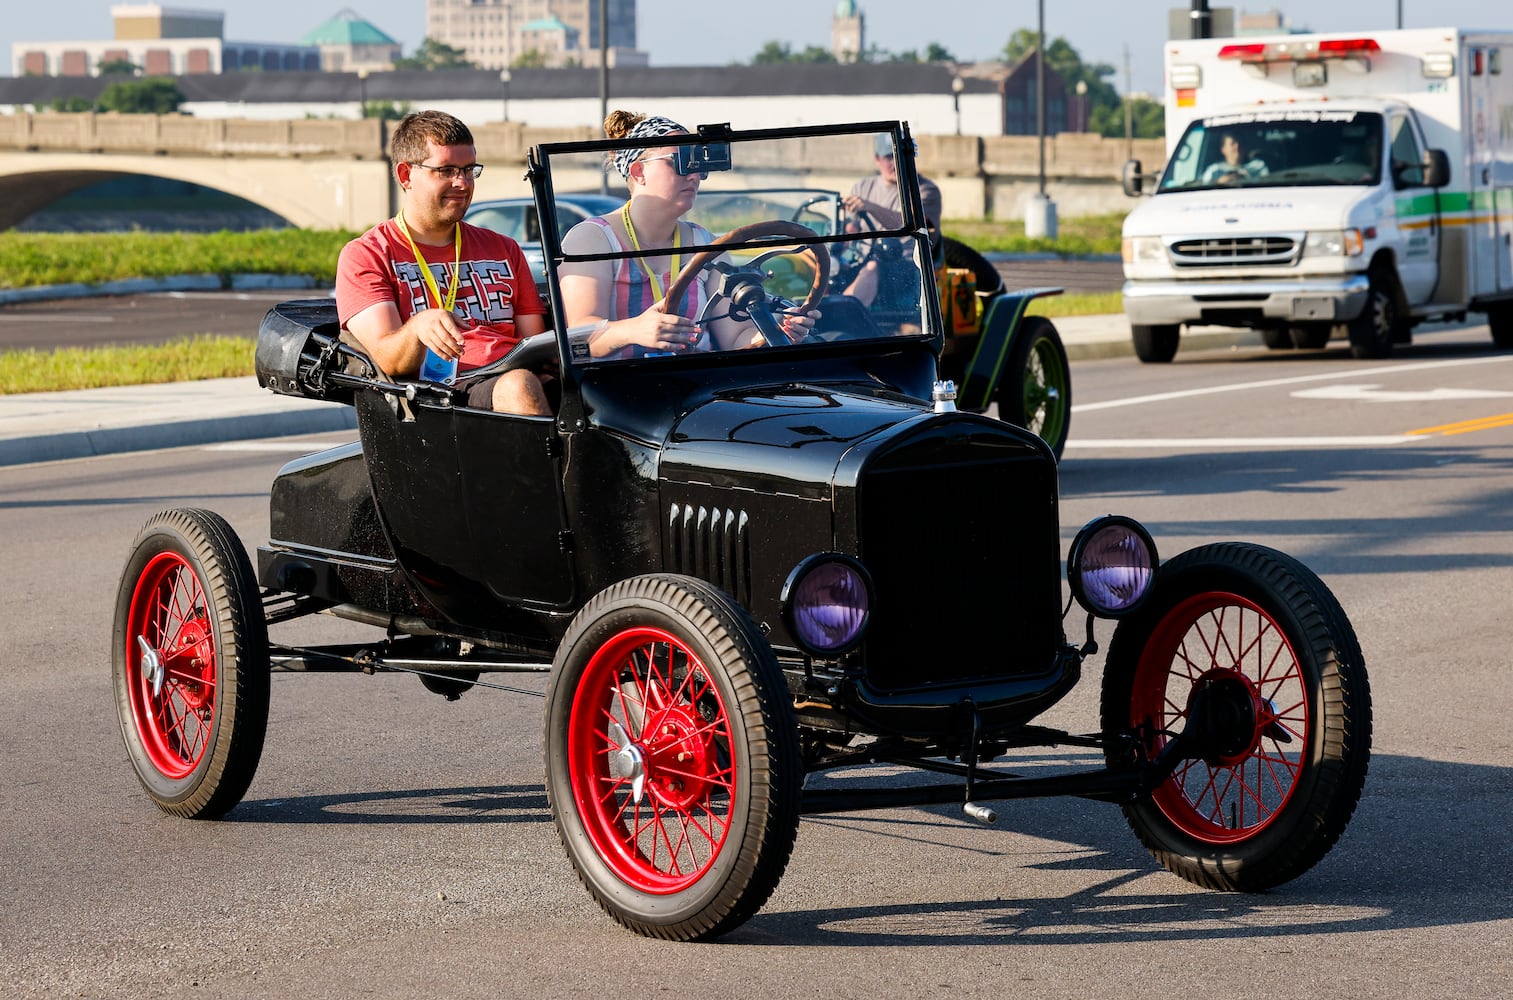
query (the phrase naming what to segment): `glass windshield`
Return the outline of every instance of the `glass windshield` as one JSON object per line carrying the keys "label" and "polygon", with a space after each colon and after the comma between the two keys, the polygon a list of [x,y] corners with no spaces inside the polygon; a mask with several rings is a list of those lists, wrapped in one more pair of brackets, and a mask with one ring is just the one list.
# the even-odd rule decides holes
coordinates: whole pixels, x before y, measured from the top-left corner
{"label": "glass windshield", "polygon": [[1160,182],[1160,192],[1221,187],[1356,185],[1375,185],[1380,182],[1383,156],[1381,115],[1373,112],[1292,110],[1280,112],[1259,112],[1211,117],[1191,122],[1175,149]]}
{"label": "glass windshield", "polygon": [[[924,281],[934,279],[928,241],[897,185],[897,164],[877,151],[892,148],[889,132],[831,130],[818,134],[748,137],[736,132],[698,138],[681,132],[633,141],[538,146],[540,180],[564,191],[601,188],[619,207],[542,236],[556,302],[568,330],[574,363],[633,361],[760,349],[803,349],[832,342],[935,335],[940,321],[928,318]],[[878,212],[847,213],[842,197],[865,179]]]}

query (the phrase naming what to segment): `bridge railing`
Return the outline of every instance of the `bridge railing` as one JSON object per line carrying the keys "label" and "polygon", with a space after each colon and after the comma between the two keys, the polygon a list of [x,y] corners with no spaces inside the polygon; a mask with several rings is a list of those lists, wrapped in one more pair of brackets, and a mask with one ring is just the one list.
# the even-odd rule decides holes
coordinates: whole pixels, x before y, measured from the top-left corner
{"label": "bridge railing", "polygon": [[[363,160],[384,159],[391,123],[375,119],[216,119],[177,115],[42,112],[0,115],[0,149],[228,156],[333,156]],[[1021,176],[1039,171],[1039,139],[1032,136],[992,136],[918,135],[921,169],[945,177]],[[1046,171],[1060,177],[1118,178],[1122,161],[1132,154],[1153,168],[1164,160],[1164,141],[1109,139],[1089,134],[1061,134],[1046,139]],[[495,162],[523,162],[527,150],[536,143],[593,138],[597,131],[587,127],[541,127],[512,122],[479,124],[473,130],[481,156]],[[871,169],[869,150],[861,143],[856,162],[829,166],[864,172]]]}

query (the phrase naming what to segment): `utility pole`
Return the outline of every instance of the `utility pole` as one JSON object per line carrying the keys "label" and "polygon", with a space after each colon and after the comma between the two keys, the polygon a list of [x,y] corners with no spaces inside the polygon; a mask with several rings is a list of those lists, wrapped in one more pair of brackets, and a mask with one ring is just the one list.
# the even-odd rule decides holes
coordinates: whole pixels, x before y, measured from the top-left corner
{"label": "utility pole", "polygon": [[1206,0],[1192,0],[1192,10],[1190,16],[1192,20],[1192,33],[1191,37],[1204,39],[1213,37],[1212,15]]}
{"label": "utility pole", "polygon": [[1123,99],[1126,143],[1127,148],[1126,159],[1133,159],[1133,133],[1131,88],[1132,84],[1129,48],[1127,44],[1123,48],[1125,78],[1125,90]]}
{"label": "utility pole", "polygon": [[[598,0],[598,20],[600,51],[599,84],[600,102],[600,119],[601,123],[608,117],[609,84],[608,79],[608,21],[607,8],[609,0]],[[601,172],[600,194],[608,195],[608,172]]]}

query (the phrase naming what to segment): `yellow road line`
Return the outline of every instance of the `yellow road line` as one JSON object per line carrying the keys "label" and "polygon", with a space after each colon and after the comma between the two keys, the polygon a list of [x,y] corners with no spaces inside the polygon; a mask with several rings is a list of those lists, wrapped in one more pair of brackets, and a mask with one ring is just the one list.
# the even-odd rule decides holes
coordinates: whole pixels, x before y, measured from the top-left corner
{"label": "yellow road line", "polygon": [[1452,435],[1513,425],[1513,413],[1509,413],[1414,430],[1406,431],[1410,435]]}

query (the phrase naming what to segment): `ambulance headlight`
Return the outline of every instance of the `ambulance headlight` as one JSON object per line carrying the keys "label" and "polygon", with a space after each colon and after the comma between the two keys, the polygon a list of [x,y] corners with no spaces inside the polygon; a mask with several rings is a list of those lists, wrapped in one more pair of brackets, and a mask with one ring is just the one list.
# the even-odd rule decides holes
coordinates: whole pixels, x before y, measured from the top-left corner
{"label": "ambulance headlight", "polygon": [[1108,514],[1085,525],[1073,541],[1067,560],[1067,575],[1072,594],[1087,611],[1099,617],[1116,618],[1129,614],[1142,603],[1149,590],[1158,566],[1156,547],[1148,532],[1138,522],[1126,517]]}
{"label": "ambulance headlight", "polygon": [[1355,229],[1316,231],[1307,233],[1304,243],[1303,257],[1358,257],[1363,253],[1363,240],[1360,230]]}
{"label": "ambulance headlight", "polygon": [[1166,261],[1166,252],[1162,239],[1158,237],[1125,237],[1122,241],[1122,254],[1124,263],[1136,263],[1147,264],[1160,263]]}

